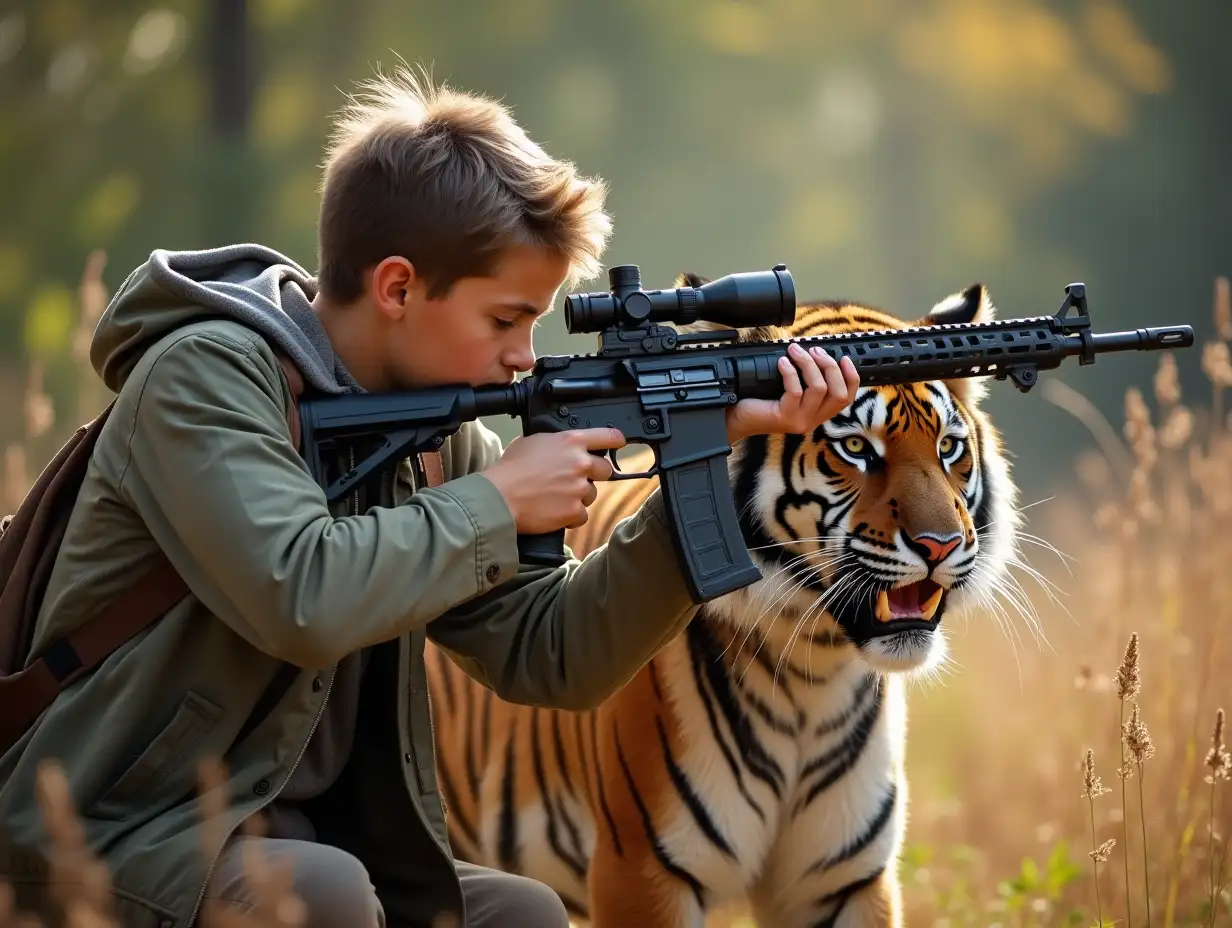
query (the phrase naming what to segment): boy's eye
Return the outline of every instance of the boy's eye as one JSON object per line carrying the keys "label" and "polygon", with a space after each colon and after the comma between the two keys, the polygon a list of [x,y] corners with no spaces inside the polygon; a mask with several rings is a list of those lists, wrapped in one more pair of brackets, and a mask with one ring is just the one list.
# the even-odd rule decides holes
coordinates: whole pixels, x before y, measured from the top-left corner
{"label": "boy's eye", "polygon": [[494,321],[498,329],[507,330],[513,329],[516,325],[516,319],[507,319],[499,317],[495,317]]}

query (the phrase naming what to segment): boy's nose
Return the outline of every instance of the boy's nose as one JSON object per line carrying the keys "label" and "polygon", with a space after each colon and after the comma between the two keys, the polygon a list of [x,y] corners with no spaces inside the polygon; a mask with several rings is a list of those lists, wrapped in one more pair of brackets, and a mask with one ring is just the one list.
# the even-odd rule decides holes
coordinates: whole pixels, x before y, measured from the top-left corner
{"label": "boy's nose", "polygon": [[510,352],[504,357],[503,362],[506,366],[520,373],[529,371],[533,368],[535,361],[535,355],[532,348],[528,347],[524,349],[518,349]]}

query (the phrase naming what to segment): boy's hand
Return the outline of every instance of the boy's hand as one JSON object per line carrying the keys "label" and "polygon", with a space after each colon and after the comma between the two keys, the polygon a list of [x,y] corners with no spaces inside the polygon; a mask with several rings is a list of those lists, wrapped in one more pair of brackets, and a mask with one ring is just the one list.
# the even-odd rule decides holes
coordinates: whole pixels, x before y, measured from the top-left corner
{"label": "boy's hand", "polygon": [[786,357],[780,359],[778,364],[785,386],[785,393],[779,400],[743,399],[728,411],[727,422],[728,440],[730,445],[753,434],[787,433],[808,434],[846,407],[854,398],[859,385],[859,375],[850,359],[845,356],[840,364],[819,347],[809,352],[796,343],[790,343],[788,351],[795,364]]}
{"label": "boy's hand", "polygon": [[515,437],[506,448],[501,459],[483,472],[497,487],[509,506],[520,534],[537,534],[583,525],[587,519],[587,507],[596,499],[597,491],[593,481],[608,480],[614,471],[610,461],[590,452],[624,447],[626,440],[618,430],[610,428],[594,428],[558,433],[545,433]]}

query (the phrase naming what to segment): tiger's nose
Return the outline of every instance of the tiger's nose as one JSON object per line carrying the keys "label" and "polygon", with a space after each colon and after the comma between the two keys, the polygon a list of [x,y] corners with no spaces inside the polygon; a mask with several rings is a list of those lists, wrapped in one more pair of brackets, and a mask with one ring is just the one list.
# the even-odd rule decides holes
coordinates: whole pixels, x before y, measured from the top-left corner
{"label": "tiger's nose", "polygon": [[911,537],[911,544],[931,566],[935,566],[945,559],[959,544],[963,537],[960,531],[947,534],[923,533]]}

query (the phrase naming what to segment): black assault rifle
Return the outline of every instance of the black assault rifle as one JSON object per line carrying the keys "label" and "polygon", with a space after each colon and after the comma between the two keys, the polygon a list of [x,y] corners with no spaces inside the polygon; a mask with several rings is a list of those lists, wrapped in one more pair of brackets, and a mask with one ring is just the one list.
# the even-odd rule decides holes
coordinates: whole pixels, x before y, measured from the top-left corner
{"label": "black assault rifle", "polygon": [[[776,361],[786,353],[788,341],[737,343],[736,327],[791,324],[797,308],[793,279],[784,264],[762,272],[735,273],[696,287],[644,291],[635,264],[609,270],[610,292],[570,294],[564,300],[565,322],[569,333],[598,332],[597,353],[540,357],[530,375],[510,385],[437,387],[390,394],[366,394],[307,399],[300,404],[304,446],[309,468],[332,503],[409,455],[437,449],[468,420],[501,414],[520,417],[524,434],[606,426],[618,428],[630,443],[645,443],[655,450],[655,467],[644,473],[614,473],[613,480],[659,476],[678,554],[695,602],[702,603],[755,582],[762,575],[748,555],[728,482],[725,409],[746,397],[777,399],[784,389]],[[1073,282],[1056,314],[975,324],[950,324],[795,339],[805,346],[819,345],[836,359],[851,357],[863,386],[978,376],[1008,379],[1022,392],[1032,389],[1041,369],[1053,369],[1073,355],[1085,366],[1102,352],[1182,348],[1194,344],[1193,329],[1186,324],[1093,334],[1084,284]],[[562,563],[564,530],[518,538],[521,563],[540,565]],[[377,446],[337,479],[327,479],[324,463],[331,451],[360,441]],[[730,326],[731,330],[682,333],[664,323],[686,324],[700,320]]]}

